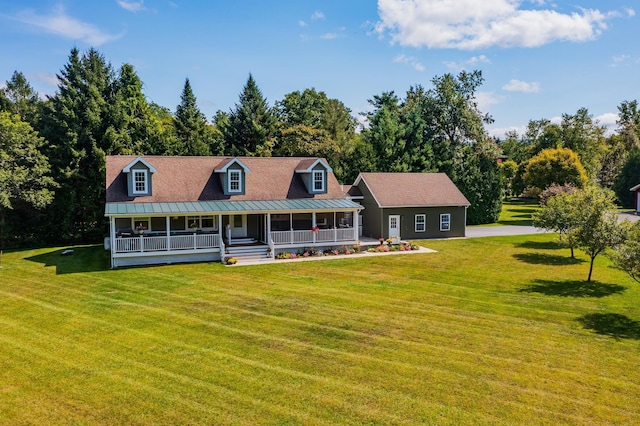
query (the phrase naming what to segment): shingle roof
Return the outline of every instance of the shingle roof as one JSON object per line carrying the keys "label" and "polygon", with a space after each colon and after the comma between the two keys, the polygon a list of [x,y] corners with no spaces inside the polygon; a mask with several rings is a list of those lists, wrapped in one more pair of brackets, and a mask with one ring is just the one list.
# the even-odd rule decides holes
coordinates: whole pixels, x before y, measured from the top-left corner
{"label": "shingle roof", "polygon": [[364,183],[372,194],[380,207],[407,207],[430,206],[467,206],[471,204],[445,173],[361,173],[356,180],[354,186]]}
{"label": "shingle roof", "polygon": [[225,196],[218,175],[214,170],[227,163],[233,157],[188,157],[166,156],[146,156],[142,157],[157,170],[152,177],[152,196],[132,198],[127,195],[127,177],[121,170],[132,162],[137,156],[106,156],[106,203],[123,202],[139,203],[144,202],[176,202],[230,200],[237,201],[255,200],[260,201],[305,199],[344,199],[345,195],[332,172],[327,175],[327,194],[309,194],[299,173],[294,173],[300,163],[310,159],[301,157],[238,157],[241,162],[249,168],[250,172],[245,175],[245,194],[241,195]]}

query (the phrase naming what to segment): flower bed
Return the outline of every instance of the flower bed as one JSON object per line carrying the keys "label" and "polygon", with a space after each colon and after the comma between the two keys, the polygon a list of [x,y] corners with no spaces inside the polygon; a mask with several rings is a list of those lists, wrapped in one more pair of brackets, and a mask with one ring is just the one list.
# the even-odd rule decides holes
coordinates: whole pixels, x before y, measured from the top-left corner
{"label": "flower bed", "polygon": [[278,253],[275,257],[275,259],[293,259],[313,257],[348,255],[362,253],[378,253],[404,251],[418,250],[421,248],[417,245],[407,243],[391,244],[384,240],[383,243],[375,247],[369,248],[364,252],[359,245],[349,246],[343,246],[336,248],[319,249],[313,248],[305,248],[302,250],[295,252],[290,252],[286,251]]}

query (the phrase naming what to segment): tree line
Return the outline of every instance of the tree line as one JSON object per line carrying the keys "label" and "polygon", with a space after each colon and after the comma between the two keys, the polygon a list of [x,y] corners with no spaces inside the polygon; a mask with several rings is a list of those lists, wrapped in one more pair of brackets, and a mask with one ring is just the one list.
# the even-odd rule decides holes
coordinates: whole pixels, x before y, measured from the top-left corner
{"label": "tree line", "polygon": [[[235,106],[208,119],[199,109],[190,81],[186,79],[175,111],[146,100],[142,83],[133,66],[124,64],[116,70],[95,48],[82,52],[73,48],[58,75],[58,88],[54,95],[41,99],[21,72],[16,71],[0,91],[0,247],[99,241],[106,234],[105,211],[105,155],[175,155],[320,156],[327,159],[341,183],[352,183],[359,171],[404,172],[446,172],[471,202],[467,217],[470,224],[497,221],[505,189],[515,194],[531,190],[524,180],[533,158],[547,148],[571,149],[585,168],[585,177],[611,187],[628,164],[638,146],[638,114],[636,101],[621,104],[621,132],[608,138],[585,110],[564,118],[561,125],[552,124],[547,120],[531,121],[525,136],[510,133],[504,141],[490,138],[484,127],[493,119],[479,110],[475,94],[484,81],[480,70],[433,77],[432,88],[410,87],[403,98],[390,91],[371,97],[371,110],[365,114],[367,125],[362,127],[344,103],[312,88],[291,92],[270,106],[250,74]],[[497,160],[504,157],[512,159],[501,167]]]}

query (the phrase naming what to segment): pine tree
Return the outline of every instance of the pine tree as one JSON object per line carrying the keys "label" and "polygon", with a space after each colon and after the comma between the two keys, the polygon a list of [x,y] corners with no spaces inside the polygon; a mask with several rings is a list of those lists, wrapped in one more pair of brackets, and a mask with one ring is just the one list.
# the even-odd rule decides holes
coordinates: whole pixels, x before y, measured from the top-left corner
{"label": "pine tree", "polygon": [[227,153],[232,155],[257,156],[270,156],[275,143],[274,138],[276,127],[276,120],[274,115],[256,84],[251,74],[250,74],[234,110],[229,113],[229,124],[225,137]]}
{"label": "pine tree", "polygon": [[181,103],[177,106],[175,118],[176,133],[180,141],[179,155],[193,155],[197,156],[210,154],[208,141],[209,135],[207,131],[207,123],[204,114],[198,109],[195,96],[191,87],[188,77],[185,82],[181,97]]}

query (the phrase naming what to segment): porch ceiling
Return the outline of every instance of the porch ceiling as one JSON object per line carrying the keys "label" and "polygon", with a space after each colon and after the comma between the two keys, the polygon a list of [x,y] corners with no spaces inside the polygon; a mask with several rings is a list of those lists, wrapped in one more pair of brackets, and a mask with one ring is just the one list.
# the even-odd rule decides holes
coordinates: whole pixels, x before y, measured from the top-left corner
{"label": "porch ceiling", "polygon": [[225,213],[278,212],[301,211],[328,211],[341,210],[362,209],[362,206],[350,200],[344,199],[299,199],[293,200],[251,201],[205,201],[183,202],[153,202],[149,203],[137,202],[124,202],[106,203],[105,210],[105,216],[153,214],[182,214]]}

